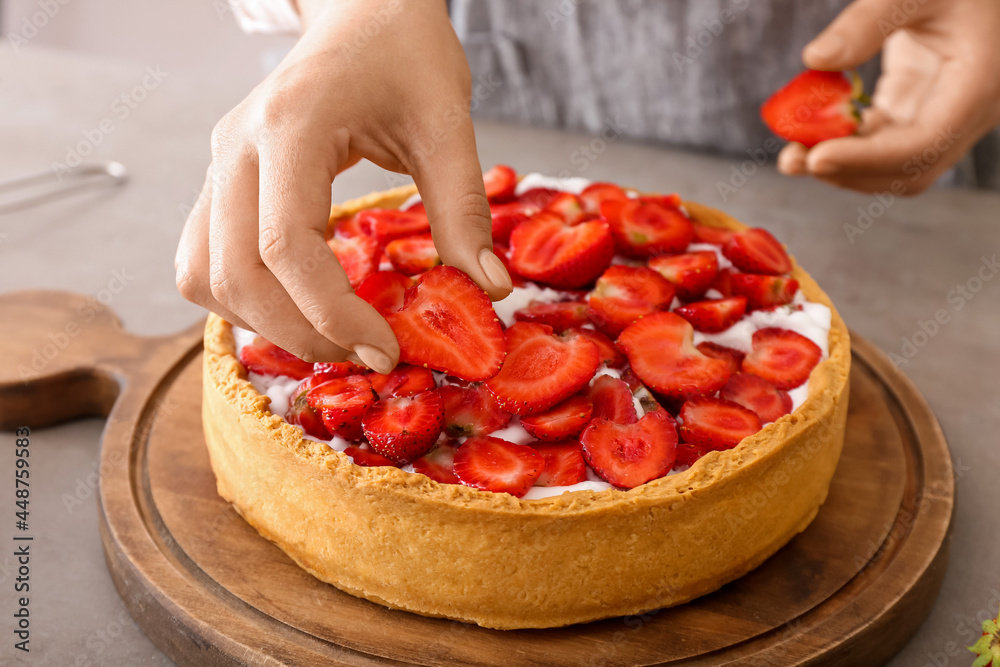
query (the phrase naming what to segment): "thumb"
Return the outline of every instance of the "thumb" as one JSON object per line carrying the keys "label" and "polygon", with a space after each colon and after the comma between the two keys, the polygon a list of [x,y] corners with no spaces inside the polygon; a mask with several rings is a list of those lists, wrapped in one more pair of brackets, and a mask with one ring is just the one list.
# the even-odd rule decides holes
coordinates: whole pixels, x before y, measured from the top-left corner
{"label": "thumb", "polygon": [[885,40],[897,26],[895,21],[889,19],[893,9],[893,0],[855,0],[843,10],[833,22],[804,48],[802,56],[806,67],[819,70],[832,71],[856,68],[879,53]]}
{"label": "thumb", "polygon": [[431,225],[433,239],[442,261],[463,271],[494,300],[501,299],[512,291],[512,281],[504,266],[492,251],[492,222],[477,154],[472,120],[466,117],[457,122],[458,127],[449,127],[447,133],[425,153],[415,160],[412,176],[421,194]]}

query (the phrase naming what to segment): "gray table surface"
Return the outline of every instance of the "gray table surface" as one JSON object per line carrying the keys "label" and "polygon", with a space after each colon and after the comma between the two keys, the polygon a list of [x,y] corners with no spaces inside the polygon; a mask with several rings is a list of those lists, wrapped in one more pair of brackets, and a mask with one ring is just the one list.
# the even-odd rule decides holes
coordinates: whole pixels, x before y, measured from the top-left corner
{"label": "gray table surface", "polygon": [[[704,156],[614,140],[593,143],[589,136],[482,123],[477,134],[483,164],[510,163],[522,171],[564,172],[667,191],[723,208],[748,223],[765,225],[786,243],[831,296],[851,328],[894,354],[942,309],[949,319],[941,326],[903,367],[933,406],[949,439],[956,468],[958,496],[950,563],[943,590],[927,622],[891,665],[968,665],[970,654],[957,648],[974,640],[973,628],[1000,602],[1000,540],[997,529],[1000,411],[997,363],[1000,358],[1000,280],[973,280],[1000,252],[1000,194],[936,190],[915,199],[881,203],[873,197],[836,190],[816,182],[783,178],[769,166],[759,167],[723,200],[718,183],[728,183],[742,160]],[[239,85],[172,72],[95,144],[90,159],[122,161],[131,177],[124,187],[93,191],[19,213],[0,216],[0,290],[39,288],[65,289],[96,295],[113,284],[116,272],[126,280],[110,302],[132,332],[151,335],[176,332],[204,316],[175,292],[172,261],[187,206],[194,200],[207,163],[209,133],[215,121],[245,94]],[[93,483],[102,422],[86,420],[33,432],[31,517],[35,536],[31,599],[32,648],[28,656],[12,648],[15,560],[8,546],[0,551],[0,664],[75,665],[172,665],[126,614],[106,571],[98,535]],[[113,116],[112,101],[141,82],[147,65],[36,49],[16,55],[0,47],[0,179],[43,169],[64,157],[104,117]],[[333,188],[337,200],[401,182],[366,164],[341,175]],[[0,498],[12,498],[13,446],[0,446]],[[860,209],[875,213],[864,234],[849,240],[844,224],[857,225]],[[0,544],[12,545],[13,515],[0,521]],[[982,288],[964,298],[951,290],[970,282]]]}

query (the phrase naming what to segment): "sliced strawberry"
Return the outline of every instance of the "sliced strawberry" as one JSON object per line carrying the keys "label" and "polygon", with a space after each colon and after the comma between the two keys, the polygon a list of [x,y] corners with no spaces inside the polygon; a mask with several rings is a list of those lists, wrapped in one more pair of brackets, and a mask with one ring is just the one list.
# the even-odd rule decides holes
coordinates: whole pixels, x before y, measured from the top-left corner
{"label": "sliced strawberry", "polygon": [[457,442],[453,440],[440,443],[429,452],[412,463],[414,472],[422,474],[440,483],[455,484],[462,483],[454,471],[454,457],[456,450]]}
{"label": "sliced strawberry", "polygon": [[622,368],[626,362],[626,358],[618,349],[612,340],[602,333],[593,329],[581,327],[576,327],[572,330],[594,343],[597,347],[600,359],[600,363],[606,365],[610,368]]}
{"label": "sliced strawberry", "polygon": [[499,204],[491,204],[492,228],[492,237],[495,242],[507,243],[512,230],[519,224],[528,220],[541,209],[530,202],[516,200],[511,202]]}
{"label": "sliced strawberry", "polygon": [[752,339],[752,352],[747,355],[742,366],[744,372],[754,374],[767,380],[779,389],[791,389],[799,386],[808,380],[812,370],[821,360],[822,352],[818,346],[808,338],[790,330],[778,328],[765,328],[755,332]]}
{"label": "sliced strawberry", "polygon": [[681,408],[679,418],[681,422],[680,435],[685,442],[718,450],[732,449],[746,437],[757,433],[762,427],[760,419],[754,412],[732,401],[705,396],[696,396],[687,400]]}
{"label": "sliced strawberry", "polygon": [[696,251],[677,255],[654,257],[649,260],[649,267],[659,273],[676,287],[677,295],[681,300],[688,301],[696,300],[702,297],[715,280],[719,269],[717,254],[712,251]]}
{"label": "sliced strawberry", "polygon": [[[343,362],[318,362],[314,364],[314,377],[325,382],[327,380],[351,375],[364,373],[366,368],[349,361]],[[314,384],[318,385],[319,381]]]}
{"label": "sliced strawberry", "polygon": [[580,437],[585,459],[592,469],[603,479],[620,488],[631,488],[666,475],[672,468],[675,460],[678,438],[675,421],[666,412],[652,412],[632,424],[617,424],[605,419],[595,418]]}
{"label": "sliced strawberry", "polygon": [[587,304],[579,301],[556,302],[556,303],[533,300],[524,308],[514,312],[514,316],[517,321],[533,322],[550,326],[557,333],[561,333],[567,329],[581,326],[589,321]]}
{"label": "sliced strawberry", "polygon": [[442,263],[430,234],[397,239],[388,243],[385,248],[385,254],[396,270],[406,275],[410,276],[422,273]]}
{"label": "sliced strawberry", "polygon": [[403,210],[410,212],[415,212],[422,213],[426,214],[426,208],[424,203],[422,199],[418,199],[418,200],[408,206]]}
{"label": "sliced strawberry", "polygon": [[760,228],[754,228],[733,234],[722,250],[725,255],[739,270],[748,273],[774,275],[786,274],[792,270],[792,263],[784,247],[767,230]]}
{"label": "sliced strawberry", "polygon": [[593,282],[608,266],[614,253],[614,244],[608,225],[600,220],[590,220],[571,227],[555,214],[544,212],[516,227],[510,237],[510,261],[516,272],[525,277],[558,287],[571,288],[581,288]]}
{"label": "sliced strawberry", "polygon": [[608,222],[619,250],[628,256],[645,257],[662,253],[675,253],[684,251],[694,238],[694,230],[691,222],[679,208],[665,206],[649,200],[618,200],[607,200],[601,206],[601,213]]}
{"label": "sliced strawberry", "polygon": [[696,349],[693,343],[693,326],[675,313],[660,312],[646,316],[628,327],[618,339],[618,344],[627,356],[636,375],[655,392],[674,398],[686,398],[693,395],[714,392],[724,386],[730,374],[728,364],[724,361],[706,356]]}
{"label": "sliced strawberry", "polygon": [[542,411],[559,403],[584,387],[593,376],[600,362],[600,356],[594,344],[574,331],[567,331],[557,337],[550,326],[518,321],[505,331],[507,356],[498,374],[486,383],[504,410],[520,415]]}
{"label": "sliced strawberry", "polygon": [[707,356],[725,361],[730,369],[730,373],[733,374],[740,372],[745,353],[738,350],[707,341],[703,341],[696,346],[698,350]]}
{"label": "sliced strawberry", "polygon": [[574,395],[546,411],[526,416],[520,419],[521,424],[528,433],[539,440],[553,442],[577,436],[590,421],[593,411],[593,405],[588,397],[581,395]]}
{"label": "sliced strawberry", "polygon": [[346,447],[343,453],[351,457],[355,465],[367,467],[374,467],[385,466],[398,467],[398,464],[379,454],[374,451],[369,447],[356,445],[353,444]]}
{"label": "sliced strawberry", "polygon": [[434,390],[422,392],[412,396],[398,396],[377,401],[363,416],[364,435],[377,453],[397,463],[404,464],[424,455],[434,446],[444,427],[444,406],[441,396]]}
{"label": "sliced strawberry", "polygon": [[761,117],[771,130],[780,137],[811,147],[822,141],[852,135],[858,129],[859,117],[853,103],[853,99],[863,99],[862,93],[843,72],[806,70],[795,77],[787,84],[771,96],[761,107]]}
{"label": "sliced strawberry", "polygon": [[601,205],[604,201],[613,200],[627,200],[628,196],[624,190],[616,184],[604,182],[595,182],[586,187],[580,194],[579,198],[583,205],[584,210],[591,215],[600,215]]}
{"label": "sliced strawberry", "polygon": [[505,201],[513,197],[517,182],[517,176],[515,171],[511,167],[504,165],[496,165],[489,170],[483,173],[484,184],[487,196],[490,202],[498,202]]}
{"label": "sliced strawberry", "polygon": [[719,397],[739,404],[757,414],[762,423],[772,422],[791,412],[793,405],[792,400],[788,393],[780,389],[761,377],[747,373],[738,373],[732,376],[720,392]]}
{"label": "sliced strawberry", "polygon": [[456,437],[485,435],[504,428],[510,423],[511,415],[501,409],[493,395],[483,383],[472,383],[467,386],[445,385],[438,390],[444,403],[445,415],[445,431],[450,435]]}
{"label": "sliced strawberry", "polygon": [[517,199],[523,202],[529,203],[539,209],[545,208],[555,197],[559,195],[561,191],[549,188],[533,188],[521,194]]}
{"label": "sliced strawberry", "polygon": [[683,203],[681,197],[676,193],[669,194],[651,194],[641,195],[638,199],[643,202],[650,203],[655,203],[666,208],[678,208]]}
{"label": "sliced strawberry", "polygon": [[372,237],[361,235],[348,238],[332,237],[327,242],[347,275],[352,287],[356,288],[367,278],[378,270],[380,248],[378,242]]}
{"label": "sliced strawberry", "polygon": [[734,273],[730,279],[732,294],[746,297],[748,310],[753,310],[789,304],[798,290],[798,283],[795,279],[783,277],[752,274]]}
{"label": "sliced strawberry", "polygon": [[723,298],[727,298],[733,296],[732,285],[732,276],[737,274],[736,270],[731,267],[720,269],[710,288],[719,292]]}
{"label": "sliced strawberry", "polygon": [[356,295],[372,305],[383,317],[402,308],[404,301],[405,292],[413,283],[413,279],[396,271],[378,271],[364,280],[355,290]]}
{"label": "sliced strawberry", "polygon": [[673,285],[656,272],[646,267],[634,267],[622,265],[612,265],[598,278],[593,291],[589,294],[588,301],[591,312],[591,319],[601,331],[612,337],[616,337],[630,324],[643,316],[656,311],[669,309],[675,294],[675,289]]}
{"label": "sliced strawberry", "polygon": [[502,244],[498,243],[494,243],[494,254],[498,257],[510,276],[514,287],[524,287],[528,282],[514,268],[510,263],[509,254],[509,248]]}
{"label": "sliced strawberry", "polygon": [[330,380],[311,389],[307,394],[306,398],[308,405],[318,411],[328,431],[333,435],[349,440],[359,440],[363,436],[362,419],[366,411],[375,403],[377,396],[366,377],[358,374]]}
{"label": "sliced strawberry", "polygon": [[319,412],[309,405],[306,398],[309,391],[316,386],[326,381],[321,375],[313,375],[304,379],[296,389],[291,399],[289,408],[284,419],[290,424],[301,426],[305,433],[320,440],[330,440],[330,435],[323,422]]}
{"label": "sliced strawberry", "polygon": [[433,372],[427,368],[400,363],[388,374],[370,373],[367,377],[380,399],[385,399],[395,396],[405,396],[436,388]]}
{"label": "sliced strawberry", "polygon": [[582,482],[587,480],[586,465],[580,443],[576,440],[565,440],[557,442],[541,442],[531,443],[531,447],[535,449],[544,459],[542,472],[534,484],[543,487],[568,486]]}
{"label": "sliced strawberry", "polygon": [[505,492],[517,497],[523,496],[534,484],[540,475],[544,466],[544,457],[529,446],[516,444],[497,438],[486,436],[468,438],[458,449],[454,458],[454,469],[461,482],[468,486],[495,492]]}
{"label": "sliced strawberry", "polygon": [[385,316],[400,345],[400,360],[407,363],[433,368],[470,381],[484,380],[495,375],[504,358],[504,338],[500,324],[489,298],[466,274],[452,267],[438,266],[422,275],[419,281],[407,291],[403,309]]}
{"label": "sliced strawberry", "polygon": [[632,391],[626,382],[608,375],[601,375],[594,379],[589,389],[589,397],[593,405],[593,417],[607,420],[620,424],[628,424],[635,423],[638,419],[633,399]]}
{"label": "sliced strawberry", "polygon": [[369,230],[363,229],[356,215],[351,216],[342,218],[336,221],[334,225],[334,235],[341,238],[350,238],[361,235],[369,235]]}
{"label": "sliced strawberry", "polygon": [[573,225],[587,218],[594,217],[586,212],[584,205],[580,198],[573,194],[568,192],[560,192],[552,198],[543,210],[547,212],[553,213],[569,224]]}
{"label": "sliced strawberry", "polygon": [[698,222],[693,223],[695,241],[699,243],[707,243],[715,245],[724,246],[732,236],[734,232],[728,229],[706,225]]}
{"label": "sliced strawberry", "polygon": [[708,333],[716,333],[726,330],[741,319],[746,311],[747,299],[741,296],[727,298],[694,302],[674,308],[674,312],[690,322],[696,330]]}
{"label": "sliced strawberry", "polygon": [[691,466],[699,459],[710,451],[714,451],[712,447],[701,445],[697,445],[690,443],[680,442],[677,448],[677,456],[675,462],[675,467],[686,466]]}
{"label": "sliced strawberry", "polygon": [[393,240],[410,236],[429,233],[430,229],[429,220],[424,210],[368,209],[359,212],[357,216],[359,227],[370,236],[376,239],[379,245],[384,246]]}
{"label": "sliced strawberry", "polygon": [[313,364],[302,360],[289,352],[269,342],[261,336],[256,336],[251,344],[244,346],[239,353],[240,361],[248,371],[261,375],[272,377],[285,376],[300,380],[307,377],[313,373]]}

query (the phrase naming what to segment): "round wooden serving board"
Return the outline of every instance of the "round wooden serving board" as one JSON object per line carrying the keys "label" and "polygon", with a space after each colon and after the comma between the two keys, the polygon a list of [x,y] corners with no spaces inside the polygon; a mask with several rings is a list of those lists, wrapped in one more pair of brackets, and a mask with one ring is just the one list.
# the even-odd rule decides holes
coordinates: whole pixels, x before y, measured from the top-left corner
{"label": "round wooden serving board", "polygon": [[[384,665],[388,664],[571,665],[877,665],[890,658],[919,627],[937,594],[945,569],[954,493],[951,459],[937,420],[910,382],[871,344],[854,335],[850,409],[845,447],[826,502],[811,526],[756,570],[716,592],[682,606],[641,615],[549,630],[499,631],[392,610],[346,594],[311,577],[240,518],[216,493],[201,429],[201,326],[171,337],[152,339],[128,335],[110,311],[86,297],[54,292],[23,292],[0,297],[0,428],[40,426],[85,415],[109,415],[101,452],[100,510],[102,537],[109,570],[129,611],[156,644],[181,665]],[[753,531],[754,498],[748,497],[742,521]]]}

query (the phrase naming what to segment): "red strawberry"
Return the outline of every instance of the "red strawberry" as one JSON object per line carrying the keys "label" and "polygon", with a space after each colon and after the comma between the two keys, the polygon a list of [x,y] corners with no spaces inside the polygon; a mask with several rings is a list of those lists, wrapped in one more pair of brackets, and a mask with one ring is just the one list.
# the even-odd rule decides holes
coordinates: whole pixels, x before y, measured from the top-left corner
{"label": "red strawberry", "polygon": [[739,373],[746,353],[708,341],[704,341],[695,346],[698,350],[707,356],[725,361],[730,369],[731,374]]}
{"label": "red strawberry", "polygon": [[593,329],[581,327],[576,327],[572,329],[595,344],[598,350],[601,364],[605,364],[610,368],[622,368],[626,362],[624,355],[619,351],[612,340],[602,333]]}
{"label": "red strawberry", "polygon": [[656,311],[669,309],[676,290],[671,283],[654,271],[645,267],[633,267],[622,265],[611,265],[598,279],[588,299],[592,319],[604,333],[611,337],[616,337],[630,324],[643,316]]}
{"label": "red strawberry", "polygon": [[435,391],[425,391],[412,396],[398,396],[377,401],[363,416],[364,435],[376,452],[397,463],[407,463],[426,454],[435,444],[444,427],[444,406],[441,396]]}
{"label": "red strawberry", "polygon": [[540,209],[545,208],[555,197],[559,195],[561,191],[549,188],[533,188],[526,191],[519,196],[517,200],[528,203]]}
{"label": "red strawberry", "polygon": [[369,209],[361,211],[357,214],[358,223],[362,230],[375,239],[379,245],[384,246],[393,240],[410,236],[429,233],[430,225],[426,213],[422,210],[413,210],[403,211],[395,209]]}
{"label": "red strawberry", "polygon": [[304,379],[313,373],[313,364],[302,360],[260,336],[256,336],[251,344],[244,346],[239,353],[240,361],[247,370],[257,374],[271,377],[286,376],[295,379]]}
{"label": "red strawberry", "polygon": [[731,377],[727,383],[719,393],[719,397],[739,404],[757,414],[762,423],[772,422],[791,412],[793,404],[790,396],[785,391],[778,389],[768,381],[758,376],[746,373],[737,373]]}
{"label": "red strawberry", "polygon": [[361,235],[369,235],[369,230],[363,229],[358,220],[357,215],[353,215],[348,217],[342,218],[336,221],[334,228],[334,235],[341,238],[350,238]]}
{"label": "red strawberry", "polygon": [[330,440],[330,435],[323,422],[319,413],[307,403],[307,393],[316,386],[326,381],[321,375],[313,375],[304,379],[295,391],[288,411],[285,416],[285,420],[290,424],[301,426],[305,433],[315,438],[322,440]]}
{"label": "red strawberry", "polygon": [[754,412],[732,401],[706,396],[696,396],[687,400],[681,408],[679,418],[681,422],[680,434],[685,442],[718,450],[732,449],[746,437],[758,432],[762,427],[760,419]]}
{"label": "red strawberry", "polygon": [[569,224],[572,225],[592,216],[585,211],[583,202],[574,194],[567,192],[560,192],[552,198],[543,210],[547,212],[553,213]]}
{"label": "red strawberry", "polygon": [[483,436],[469,438],[458,448],[454,458],[454,470],[461,482],[468,486],[495,492],[505,492],[520,498],[530,489],[541,474],[544,464],[544,457],[529,446],[511,443],[498,438]]}
{"label": "red strawberry", "polygon": [[521,419],[521,424],[528,433],[539,440],[546,441],[556,441],[577,436],[592,418],[593,406],[590,399],[581,395],[571,397],[547,411],[526,416]]}
{"label": "red strawberry", "polygon": [[358,374],[330,380],[311,389],[307,394],[306,398],[308,405],[318,411],[328,431],[332,434],[348,440],[358,440],[363,436],[362,419],[366,411],[374,404],[377,397],[366,377]]}
{"label": "red strawberry", "polygon": [[795,279],[783,277],[752,274],[734,273],[730,279],[731,290],[733,294],[746,297],[748,310],[753,310],[789,304],[798,290],[798,283]]}
{"label": "red strawberry", "polygon": [[349,361],[343,362],[316,362],[313,367],[314,369],[314,377],[320,378],[324,381],[345,376],[364,373],[367,369],[364,367]]}
{"label": "red strawberry", "polygon": [[403,210],[413,212],[426,213],[426,208],[424,203],[422,199],[418,199],[418,200],[411,204]]}
{"label": "red strawberry", "polygon": [[676,287],[677,295],[681,300],[690,301],[701,298],[715,280],[719,269],[717,254],[712,251],[697,251],[678,255],[654,257],[649,260],[649,267],[659,273]]}
{"label": "red strawberry", "polygon": [[554,303],[532,300],[528,306],[515,312],[514,316],[517,321],[533,322],[550,326],[556,333],[560,333],[569,328],[581,326],[589,321],[587,304],[579,301],[559,302]]}
{"label": "red strawberry", "polygon": [[445,385],[438,390],[444,403],[445,415],[445,429],[448,434],[456,437],[485,435],[504,428],[509,424],[512,415],[500,409],[493,395],[483,383],[473,383],[467,386]]}
{"label": "red strawberry", "polygon": [[389,466],[398,467],[398,464],[382,456],[366,446],[352,445],[346,447],[343,453],[351,457],[355,465],[367,467]]}
{"label": "red strawberry", "polygon": [[507,243],[512,230],[519,224],[528,220],[541,209],[529,202],[516,200],[511,202],[499,204],[491,204],[492,228],[492,237],[495,242]]}
{"label": "red strawberry", "polygon": [[791,389],[799,386],[808,380],[812,370],[819,362],[823,354],[818,346],[809,339],[793,331],[777,328],[765,328],[755,332],[752,339],[753,350],[744,359],[742,367],[744,372],[754,374],[767,380],[779,389]]}
{"label": "red strawberry", "polygon": [[693,465],[696,461],[709,452],[714,450],[711,447],[682,442],[678,444],[675,465],[676,467]]}
{"label": "red strawberry", "polygon": [[693,224],[694,229],[695,241],[699,243],[707,243],[715,245],[724,246],[733,235],[733,231],[725,228],[706,225],[695,221]]}
{"label": "red strawberry", "polygon": [[521,415],[542,411],[559,403],[585,386],[593,376],[600,362],[599,354],[594,344],[574,331],[568,331],[558,336],[553,335],[551,327],[519,321],[506,330],[507,356],[498,374],[486,383],[503,409]]}
{"label": "red strawberry", "polygon": [[517,176],[515,171],[511,167],[504,165],[496,165],[489,170],[483,173],[484,184],[487,197],[492,202],[498,202],[507,200],[513,197],[517,182]]}
{"label": "red strawberry", "polygon": [[716,333],[726,330],[741,319],[746,311],[747,299],[741,296],[727,298],[694,302],[677,307],[674,312],[690,322],[696,330],[708,333]]}
{"label": "red strawberry", "polygon": [[426,368],[404,364],[399,364],[388,374],[371,373],[366,376],[381,400],[395,396],[405,396],[415,394],[425,390],[434,389],[436,385],[432,371]]}
{"label": "red strawberry", "polygon": [[437,482],[451,484],[460,484],[461,482],[454,471],[454,457],[457,445],[456,441],[451,440],[439,444],[424,456],[413,461],[413,468],[416,473],[423,474]]}
{"label": "red strawberry", "polygon": [[580,194],[579,197],[586,212],[591,215],[600,215],[600,207],[603,202],[609,200],[627,200],[628,196],[624,190],[616,184],[603,182],[595,182],[586,187]]}
{"label": "red strawberry", "polygon": [[514,287],[523,287],[527,282],[513,267],[510,262],[509,255],[509,248],[499,243],[494,243],[494,254],[498,257],[510,276]]}
{"label": "red strawberry", "polygon": [[736,270],[730,267],[724,269],[720,269],[716,277],[711,286],[711,289],[715,289],[725,298],[733,296],[732,285],[732,276],[737,274]]}
{"label": "red strawberry", "polygon": [[545,487],[568,486],[582,482],[587,480],[586,465],[580,443],[574,439],[557,442],[539,442],[530,444],[544,459],[542,472],[536,481],[534,485]]}
{"label": "red strawberry", "polygon": [[516,227],[510,237],[510,262],[517,273],[529,279],[564,288],[580,288],[594,281],[608,266],[614,253],[614,244],[608,225],[600,220],[590,220],[571,227],[555,214],[544,212]]}
{"label": "red strawberry", "polygon": [[630,256],[643,257],[663,253],[675,253],[684,251],[694,238],[694,231],[691,221],[678,208],[665,206],[653,200],[607,200],[601,206],[602,216],[607,220],[620,251]]}
{"label": "red strawberry", "polygon": [[679,195],[675,193],[670,194],[663,194],[641,195],[638,199],[643,202],[648,203],[655,203],[666,208],[679,208],[683,202]]}
{"label": "red strawberry", "polygon": [[386,318],[397,338],[400,348],[400,361],[433,368],[470,381],[484,380],[496,374],[504,357],[503,332],[489,298],[469,277],[459,270],[449,266],[437,266],[422,275],[417,284],[407,290],[405,304],[401,310],[388,314]]}
{"label": "red strawberry", "polygon": [[628,424],[635,423],[638,419],[634,403],[632,390],[623,380],[607,375],[601,375],[594,379],[589,389],[589,398],[593,405],[593,417],[607,420],[620,424]]}
{"label": "red strawberry", "polygon": [[780,137],[811,147],[825,140],[849,136],[855,133],[859,124],[859,115],[854,105],[854,100],[862,101],[866,99],[860,88],[860,79],[856,79],[857,85],[848,79],[843,72],[806,70],[795,77],[787,84],[771,96],[761,107],[761,117],[771,130]]}
{"label": "red strawberry", "polygon": [[693,343],[693,327],[685,320],[674,313],[661,312],[646,316],[628,327],[618,339],[618,344],[627,356],[634,371],[642,381],[654,391],[672,398],[686,398],[693,395],[714,392],[724,386],[730,374],[728,364],[724,361],[706,356],[696,349]]}
{"label": "red strawberry", "polygon": [[355,290],[356,295],[372,305],[379,314],[385,316],[402,308],[406,289],[413,285],[413,279],[396,271],[378,271],[364,280]]}
{"label": "red strawberry", "polygon": [[349,238],[334,237],[327,240],[328,244],[346,273],[352,287],[356,288],[367,278],[378,270],[380,248],[378,242],[369,236],[360,235]]}
{"label": "red strawberry", "polygon": [[786,274],[792,270],[792,263],[785,249],[767,230],[760,228],[754,228],[733,234],[723,249],[723,253],[740,270],[747,273],[774,275]]}
{"label": "red strawberry", "polygon": [[432,237],[428,235],[414,236],[393,240],[386,245],[385,252],[387,257],[397,271],[410,276],[422,273],[442,262],[435,247]]}
{"label": "red strawberry", "polygon": [[666,412],[651,412],[633,424],[622,425],[600,418],[594,419],[580,437],[585,459],[592,469],[603,479],[618,487],[631,488],[666,475],[672,468],[675,460],[678,438],[675,422]]}

